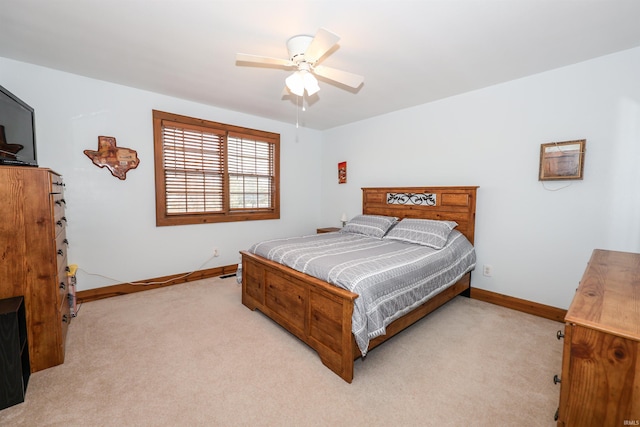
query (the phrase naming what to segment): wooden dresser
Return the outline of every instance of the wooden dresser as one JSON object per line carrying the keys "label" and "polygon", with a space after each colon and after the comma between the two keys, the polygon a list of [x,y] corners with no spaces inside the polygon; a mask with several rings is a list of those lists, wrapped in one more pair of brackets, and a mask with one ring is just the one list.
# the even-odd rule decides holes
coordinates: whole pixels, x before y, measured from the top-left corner
{"label": "wooden dresser", "polygon": [[565,318],[565,327],[558,426],[593,427],[640,425],[640,254],[599,250],[595,249]]}
{"label": "wooden dresser", "polygon": [[65,205],[62,177],[50,169],[12,166],[0,166],[0,218],[0,299],[23,295],[25,303],[31,372],[35,372],[64,362],[66,333],[70,319],[67,278],[67,251]]}

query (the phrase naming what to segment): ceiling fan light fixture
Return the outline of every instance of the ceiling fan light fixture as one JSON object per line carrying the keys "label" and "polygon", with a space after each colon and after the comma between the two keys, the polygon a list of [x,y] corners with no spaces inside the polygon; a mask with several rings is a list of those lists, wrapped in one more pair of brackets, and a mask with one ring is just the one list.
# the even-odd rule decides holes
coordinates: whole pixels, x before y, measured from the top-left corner
{"label": "ceiling fan light fixture", "polygon": [[309,72],[304,70],[300,70],[295,72],[285,80],[286,85],[289,90],[294,94],[298,96],[303,96],[306,89],[308,95],[310,96],[316,93],[320,90],[317,79]]}
{"label": "ceiling fan light fixture", "polygon": [[320,89],[317,79],[312,74],[308,72],[304,72],[303,74],[303,78],[304,86],[306,90],[308,95],[311,96],[318,92]]}
{"label": "ceiling fan light fixture", "polygon": [[296,71],[290,76],[285,80],[286,85],[289,90],[294,94],[298,96],[303,96],[305,88],[304,87],[304,82],[302,76],[300,75],[300,71]]}

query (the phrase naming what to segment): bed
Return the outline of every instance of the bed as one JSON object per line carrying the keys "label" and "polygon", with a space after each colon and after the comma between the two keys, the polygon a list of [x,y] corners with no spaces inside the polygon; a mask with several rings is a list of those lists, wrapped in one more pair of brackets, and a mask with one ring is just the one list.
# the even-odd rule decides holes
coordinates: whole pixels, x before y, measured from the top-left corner
{"label": "bed", "polygon": [[[318,354],[323,364],[349,383],[353,380],[354,361],[442,305],[459,295],[469,296],[472,266],[435,292],[410,311],[405,310],[384,327],[384,333],[367,341],[365,349],[358,333],[354,334],[354,325],[358,324],[359,294],[247,250],[242,252],[242,303],[251,310],[259,310],[314,349]],[[477,186],[457,187],[404,187],[362,188],[362,214],[389,217],[439,220],[456,222],[455,232],[464,236],[469,243],[474,244],[476,194]],[[339,238],[335,236],[324,236],[321,241],[328,241]]]}

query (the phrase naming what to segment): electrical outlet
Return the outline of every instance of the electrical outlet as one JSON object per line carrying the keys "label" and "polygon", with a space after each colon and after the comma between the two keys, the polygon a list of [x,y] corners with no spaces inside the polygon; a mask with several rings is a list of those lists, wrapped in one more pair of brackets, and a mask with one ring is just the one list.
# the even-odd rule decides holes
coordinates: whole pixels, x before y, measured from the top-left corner
{"label": "electrical outlet", "polygon": [[213,254],[214,257],[218,257],[219,255],[219,251],[216,247],[216,249],[214,249]]}
{"label": "electrical outlet", "polygon": [[490,265],[484,265],[483,268],[483,275],[487,277],[491,277],[492,275],[492,266]]}

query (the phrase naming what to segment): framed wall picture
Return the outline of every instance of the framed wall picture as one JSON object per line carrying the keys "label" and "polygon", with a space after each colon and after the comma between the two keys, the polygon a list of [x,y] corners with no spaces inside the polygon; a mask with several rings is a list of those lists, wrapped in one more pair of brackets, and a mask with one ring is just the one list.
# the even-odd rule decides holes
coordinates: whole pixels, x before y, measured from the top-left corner
{"label": "framed wall picture", "polygon": [[338,163],[338,182],[339,184],[343,184],[347,182],[347,161]]}
{"label": "framed wall picture", "polygon": [[586,140],[576,140],[572,141],[556,142],[541,144],[540,157],[539,180],[579,180],[583,179],[584,159]]}

